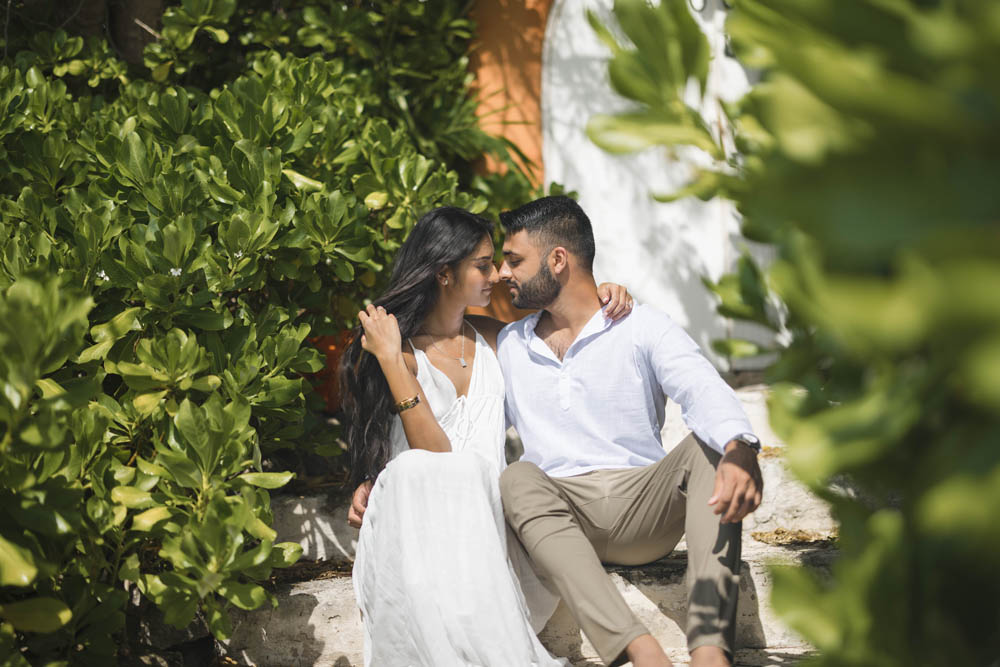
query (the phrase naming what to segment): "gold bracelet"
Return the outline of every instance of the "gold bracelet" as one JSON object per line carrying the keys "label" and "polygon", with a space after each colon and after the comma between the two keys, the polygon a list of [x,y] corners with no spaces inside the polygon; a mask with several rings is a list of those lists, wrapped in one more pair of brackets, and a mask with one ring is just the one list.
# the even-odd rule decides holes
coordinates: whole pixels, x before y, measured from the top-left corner
{"label": "gold bracelet", "polygon": [[412,397],[402,400],[395,404],[395,412],[400,413],[415,406],[420,403],[420,398],[418,394]]}

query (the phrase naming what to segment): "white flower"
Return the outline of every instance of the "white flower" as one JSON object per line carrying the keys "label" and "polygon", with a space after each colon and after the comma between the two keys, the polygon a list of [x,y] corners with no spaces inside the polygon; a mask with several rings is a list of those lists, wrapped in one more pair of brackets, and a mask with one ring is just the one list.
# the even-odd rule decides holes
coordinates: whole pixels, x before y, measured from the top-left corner
{"label": "white flower", "polygon": [[234,254],[234,258],[238,260],[242,258],[243,257],[243,253],[241,250],[237,250]]}
{"label": "white flower", "polygon": [[96,275],[100,279],[104,281],[109,281],[109,277],[103,269],[98,271]]}
{"label": "white flower", "polygon": [[183,271],[179,268],[171,268],[169,272],[171,276],[177,277],[181,276],[182,272]]}
{"label": "white flower", "polygon": [[331,258],[327,257],[326,259],[325,257],[325,263],[326,265],[330,265],[332,261]]}

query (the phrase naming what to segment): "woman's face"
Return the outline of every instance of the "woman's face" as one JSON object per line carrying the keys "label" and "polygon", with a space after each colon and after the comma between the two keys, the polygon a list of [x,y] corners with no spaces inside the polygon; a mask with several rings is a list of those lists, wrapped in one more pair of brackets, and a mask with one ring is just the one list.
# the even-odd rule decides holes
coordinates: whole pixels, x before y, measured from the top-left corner
{"label": "woman's face", "polygon": [[492,290],[499,280],[498,271],[493,261],[494,251],[492,240],[488,237],[484,237],[476,248],[474,252],[460,262],[455,272],[455,284],[444,287],[446,291],[451,287],[457,296],[463,300],[467,306],[486,307],[490,302]]}

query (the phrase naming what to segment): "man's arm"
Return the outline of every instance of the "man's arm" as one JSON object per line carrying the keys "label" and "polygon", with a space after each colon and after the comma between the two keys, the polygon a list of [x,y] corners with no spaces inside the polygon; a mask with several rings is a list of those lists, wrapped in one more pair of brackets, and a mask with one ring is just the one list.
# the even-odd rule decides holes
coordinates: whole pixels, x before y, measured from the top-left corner
{"label": "man's arm", "polygon": [[353,494],[350,508],[348,514],[348,522],[350,526],[360,529],[363,522],[363,517],[366,510],[370,493],[373,486],[373,481],[367,481],[359,485]]}
{"label": "man's arm", "polygon": [[735,438],[742,434],[752,432],[752,428],[734,391],[725,382],[687,333],[664,314],[648,308],[642,314],[652,321],[638,329],[649,337],[643,345],[649,363],[664,394],[679,404],[686,424],[701,439],[723,455],[717,469],[715,488],[709,503],[723,523],[740,521],[760,505],[763,483],[755,451]]}

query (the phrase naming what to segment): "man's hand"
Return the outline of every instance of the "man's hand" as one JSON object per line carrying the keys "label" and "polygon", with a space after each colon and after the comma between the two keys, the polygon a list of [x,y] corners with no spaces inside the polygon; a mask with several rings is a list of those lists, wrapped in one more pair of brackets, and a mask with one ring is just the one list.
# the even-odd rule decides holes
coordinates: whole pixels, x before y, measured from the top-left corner
{"label": "man's hand", "polygon": [[348,522],[351,527],[360,529],[363,521],[363,517],[367,507],[369,497],[373,484],[370,480],[359,485],[355,491],[352,498],[351,506],[348,513]]}
{"label": "man's hand", "polygon": [[720,523],[737,523],[759,506],[762,499],[763,481],[756,454],[751,448],[736,440],[726,444],[725,453],[717,468],[714,491],[707,504],[715,506],[714,514],[721,514]]}

